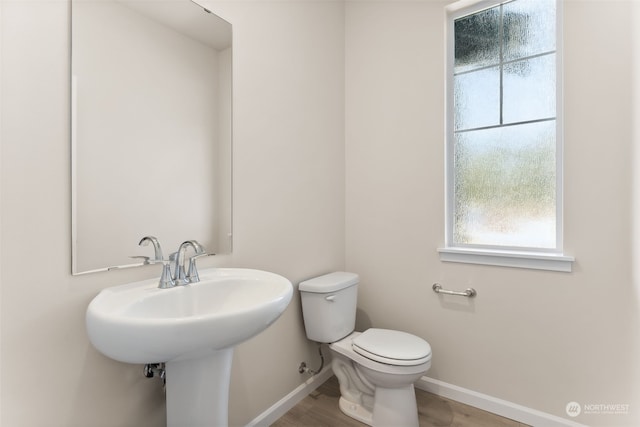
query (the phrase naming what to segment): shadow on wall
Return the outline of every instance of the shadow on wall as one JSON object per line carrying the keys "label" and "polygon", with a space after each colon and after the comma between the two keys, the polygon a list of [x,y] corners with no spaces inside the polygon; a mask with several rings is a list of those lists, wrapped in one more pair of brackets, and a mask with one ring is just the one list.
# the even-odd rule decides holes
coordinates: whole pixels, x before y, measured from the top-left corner
{"label": "shadow on wall", "polygon": [[361,332],[373,327],[371,320],[367,313],[361,309],[357,307],[356,315],[356,319],[355,330]]}

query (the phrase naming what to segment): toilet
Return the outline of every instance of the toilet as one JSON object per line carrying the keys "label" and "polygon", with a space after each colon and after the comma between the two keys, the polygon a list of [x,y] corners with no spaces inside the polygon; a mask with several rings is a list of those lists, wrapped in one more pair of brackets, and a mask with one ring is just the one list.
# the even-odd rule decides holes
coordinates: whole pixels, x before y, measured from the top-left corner
{"label": "toilet", "polygon": [[327,343],[332,353],[332,369],[339,382],[341,395],[338,405],[343,413],[366,424],[376,427],[410,427],[419,425],[417,407],[413,383],[427,372],[431,364],[431,349],[428,342],[412,334],[393,330],[372,328],[362,332],[354,332],[359,278],[357,274],[345,272],[334,272],[299,283],[305,328],[308,339],[320,343]]}

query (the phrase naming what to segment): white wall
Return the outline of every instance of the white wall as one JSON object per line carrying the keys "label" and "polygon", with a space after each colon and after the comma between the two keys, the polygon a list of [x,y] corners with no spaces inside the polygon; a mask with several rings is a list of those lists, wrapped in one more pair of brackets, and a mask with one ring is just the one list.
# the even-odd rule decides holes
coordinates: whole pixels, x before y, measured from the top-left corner
{"label": "white wall", "polygon": [[[638,38],[632,40],[632,10],[637,1],[567,1],[565,5],[565,251],[578,259],[572,274],[441,263],[435,250],[444,242],[443,122],[444,1],[382,1],[346,3],[346,245],[347,269],[361,274],[359,324],[402,329],[426,338],[433,347],[432,378],[566,418],[565,407],[570,400],[585,404],[630,404],[629,415],[582,414],[575,420],[593,426],[640,425],[640,330],[636,242],[631,239],[639,217],[631,214],[631,201],[638,198],[639,190],[632,186],[634,144],[638,145],[637,102],[638,69],[632,69],[632,60],[638,58]],[[462,290],[471,285],[479,292],[476,299],[438,298],[430,288],[436,280],[448,288]]]}
{"label": "white wall", "polygon": [[[638,75],[638,34],[632,39],[632,16],[640,18],[637,1],[566,1],[566,251],[577,258],[575,273],[567,274],[440,263],[435,250],[443,241],[443,5],[440,1],[378,1],[346,2],[337,1],[209,2],[209,6],[234,24],[234,254],[208,261],[210,265],[258,267],[282,274],[295,281],[345,267],[362,275],[359,324],[403,329],[427,338],[435,351],[430,377],[561,416],[567,402],[631,404],[630,416],[581,416],[577,421],[596,426],[640,425],[638,298],[640,281],[634,261],[638,248],[636,210],[640,194],[632,159],[638,156]],[[85,305],[104,287],[158,275],[156,267],[75,277],[70,276],[69,167],[68,2],[64,0],[1,2],[1,97],[0,230],[2,427],[163,426],[164,398],[156,382],[141,378],[140,367],[115,363],[97,353],[88,342],[83,325]],[[264,333],[237,348],[232,375],[230,413],[232,425],[243,425],[301,383],[296,367],[301,360],[316,361],[315,347],[306,341],[297,297],[281,319]],[[436,298],[430,287],[435,280],[455,289],[473,285],[480,293],[474,301]]]}
{"label": "white wall", "polygon": [[[3,1],[1,5],[2,70],[1,107],[2,114],[1,207],[2,366],[2,426],[41,427],[164,426],[164,397],[157,381],[142,378],[141,367],[113,362],[92,348],[85,335],[84,312],[88,303],[102,288],[160,274],[155,267],[74,277],[70,273],[69,88],[69,2],[65,0]],[[234,23],[234,253],[202,264],[260,268],[280,273],[295,282],[344,267],[344,59],[343,4],[331,2],[262,2],[210,2],[209,7]],[[239,347],[235,355],[231,384],[230,424],[242,426],[307,379],[296,372],[300,360],[317,361],[316,349],[304,336],[298,298],[294,299],[284,315],[264,333]]]}

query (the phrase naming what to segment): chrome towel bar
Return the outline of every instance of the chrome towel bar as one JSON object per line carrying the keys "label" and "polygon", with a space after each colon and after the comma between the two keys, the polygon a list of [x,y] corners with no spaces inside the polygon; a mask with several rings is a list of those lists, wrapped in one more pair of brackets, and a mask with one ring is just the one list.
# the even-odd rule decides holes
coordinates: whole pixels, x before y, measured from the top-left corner
{"label": "chrome towel bar", "polygon": [[433,291],[440,294],[454,295],[459,296],[471,297],[475,297],[477,294],[476,290],[472,288],[467,288],[464,292],[446,290],[442,288],[442,286],[438,283],[434,283],[432,287]]}

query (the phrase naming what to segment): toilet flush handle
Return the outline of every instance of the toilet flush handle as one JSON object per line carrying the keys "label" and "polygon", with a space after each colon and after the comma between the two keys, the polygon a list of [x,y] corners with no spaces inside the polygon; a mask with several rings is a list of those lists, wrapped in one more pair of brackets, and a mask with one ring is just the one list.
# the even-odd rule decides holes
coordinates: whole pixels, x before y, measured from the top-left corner
{"label": "toilet flush handle", "polygon": [[330,295],[326,297],[325,296],[325,300],[329,301],[330,302],[334,302],[334,301],[336,297],[335,293],[334,295]]}

